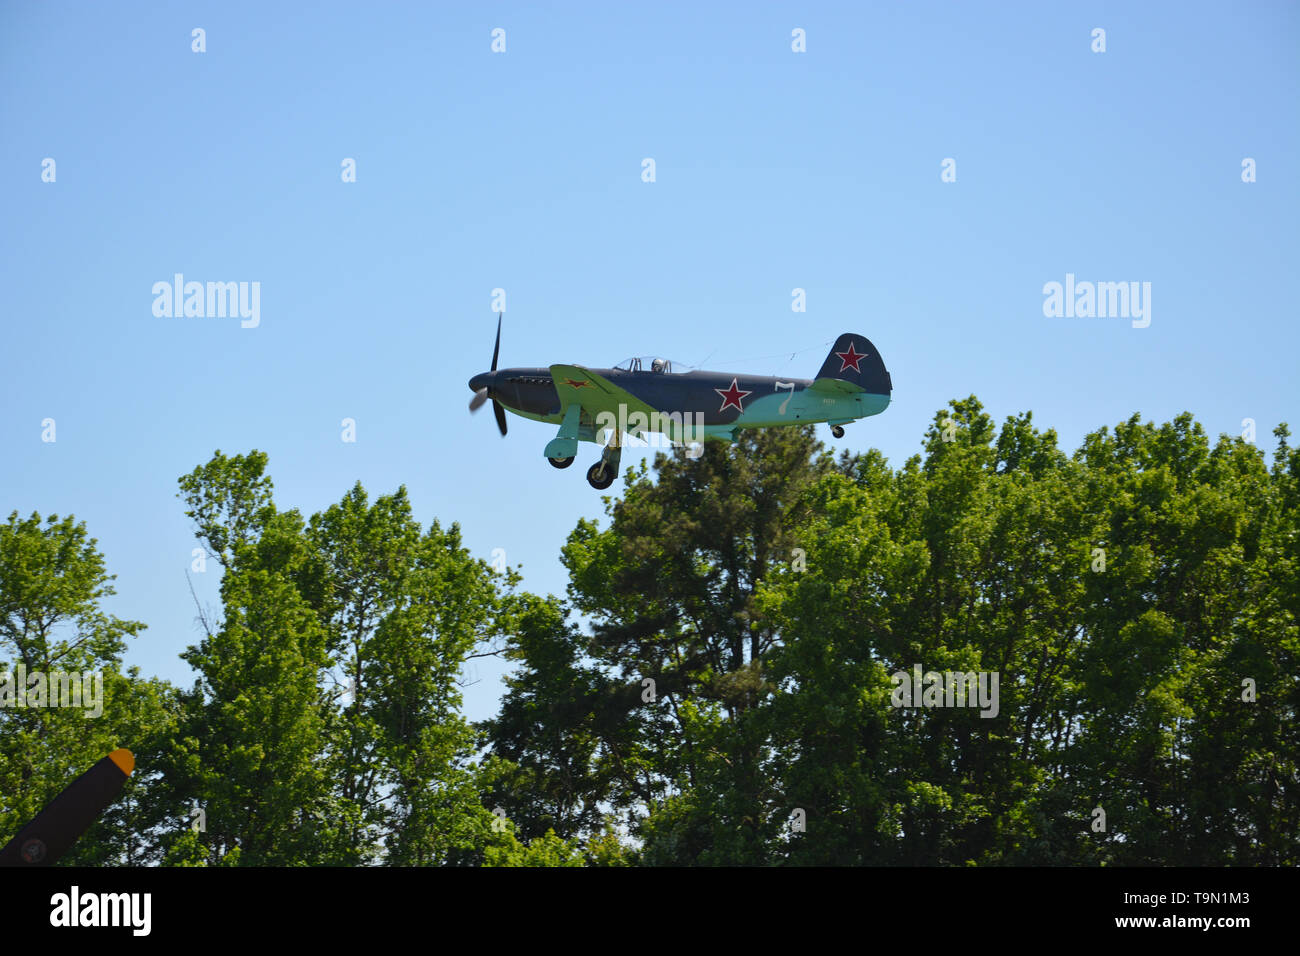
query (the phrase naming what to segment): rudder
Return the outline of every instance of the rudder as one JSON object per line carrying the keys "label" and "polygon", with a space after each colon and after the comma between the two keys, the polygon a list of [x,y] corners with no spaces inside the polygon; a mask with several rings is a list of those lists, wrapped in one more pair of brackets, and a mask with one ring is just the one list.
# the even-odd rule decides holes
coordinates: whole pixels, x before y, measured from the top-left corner
{"label": "rudder", "polygon": [[816,377],[815,383],[825,380],[835,380],[848,383],[872,394],[890,395],[892,391],[892,380],[877,349],[865,336],[853,333],[843,333],[837,339]]}

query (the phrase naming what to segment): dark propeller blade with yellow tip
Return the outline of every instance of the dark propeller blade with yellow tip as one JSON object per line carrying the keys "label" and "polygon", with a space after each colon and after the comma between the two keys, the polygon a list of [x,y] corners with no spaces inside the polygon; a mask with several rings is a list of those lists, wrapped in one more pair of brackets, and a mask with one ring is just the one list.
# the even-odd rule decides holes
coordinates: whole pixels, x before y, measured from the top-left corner
{"label": "dark propeller blade with yellow tip", "polygon": [[134,768],[134,756],[128,749],[118,749],[99,761],[90,769],[77,778],[0,850],[0,866],[48,866],[58,861],[84,832],[89,828],[119,793]]}

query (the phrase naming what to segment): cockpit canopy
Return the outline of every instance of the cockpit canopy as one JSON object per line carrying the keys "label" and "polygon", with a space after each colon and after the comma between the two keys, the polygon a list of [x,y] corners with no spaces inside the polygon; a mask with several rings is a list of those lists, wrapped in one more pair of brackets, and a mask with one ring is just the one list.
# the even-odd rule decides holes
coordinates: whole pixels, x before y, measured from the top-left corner
{"label": "cockpit canopy", "polygon": [[626,359],[616,364],[614,368],[626,371],[641,372],[671,373],[675,364],[682,367],[681,363],[675,363],[668,359],[654,356],[640,356]]}

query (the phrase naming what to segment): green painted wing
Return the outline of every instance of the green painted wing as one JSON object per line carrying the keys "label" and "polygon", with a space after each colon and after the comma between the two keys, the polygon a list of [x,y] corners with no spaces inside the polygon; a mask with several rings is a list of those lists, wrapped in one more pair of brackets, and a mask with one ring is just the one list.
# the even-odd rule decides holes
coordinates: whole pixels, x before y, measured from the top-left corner
{"label": "green painted wing", "polygon": [[602,412],[608,412],[618,416],[620,403],[625,406],[624,417],[638,410],[648,417],[657,413],[657,409],[601,376],[577,366],[557,364],[549,367],[560,402],[562,413],[571,403],[578,402],[584,412],[593,418]]}

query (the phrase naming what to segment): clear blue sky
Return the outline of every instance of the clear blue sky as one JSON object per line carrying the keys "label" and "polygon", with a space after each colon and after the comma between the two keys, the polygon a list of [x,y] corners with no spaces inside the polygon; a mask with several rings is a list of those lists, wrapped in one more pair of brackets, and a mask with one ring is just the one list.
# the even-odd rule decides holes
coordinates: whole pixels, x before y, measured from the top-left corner
{"label": "clear blue sky", "polygon": [[[0,5],[0,252],[4,300],[0,402],[0,509],[84,518],[118,577],[110,611],[149,624],[127,660],[187,686],[194,677],[176,655],[199,638],[185,576],[194,542],[175,481],[218,449],[267,451],[280,505],[310,513],[338,500],[358,478],[374,496],[406,483],[421,520],[459,521],[475,554],[502,547],[533,591],[564,593],[558,550],[577,519],[602,513],[583,466],[557,472],[541,458],[552,428],[514,418],[503,441],[487,412],[469,417],[467,379],[491,360],[494,287],[508,294],[501,365],[610,364],[628,355],[658,353],[720,369],[812,377],[838,332],[859,331],[875,341],[894,377],[894,404],[885,414],[850,427],[842,446],[881,449],[895,465],[917,450],[927,422],[950,398],[976,394],[997,420],[1028,409],[1072,451],[1085,433],[1134,414],[1162,422],[1187,409],[1215,435],[1252,418],[1267,449],[1279,420],[1300,426],[1295,296],[1300,245],[1300,8],[1294,3],[481,4],[7,3]],[[1042,286],[1069,273],[1081,280],[1151,282],[1151,320],[1044,318]],[[261,282],[261,320],[154,317],[152,286],[179,271],[191,280]],[[472,719],[493,713],[500,669],[488,661],[466,698]],[[216,603],[216,566],[196,581],[202,599]],[[807,313],[791,312],[793,288],[807,289]],[[357,442],[341,442],[341,419],[356,419]],[[356,159],[357,183],[340,181],[343,158]],[[1257,183],[1240,181],[1244,157],[1257,161]],[[941,162],[956,159],[957,182],[941,183]],[[791,52],[793,28],[806,30],[807,53]],[[193,27],[206,30],[206,53],[191,52]],[[1106,29],[1106,53],[1091,52],[1093,28]],[[42,419],[55,418],[57,442],[42,443]],[[490,51],[495,27],[506,30],[506,53]],[[656,160],[657,182],[641,181],[645,157]],[[56,182],[41,182],[44,158],[56,160]]]}

